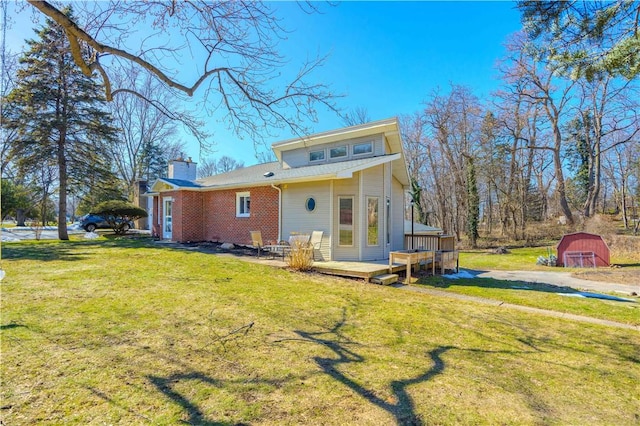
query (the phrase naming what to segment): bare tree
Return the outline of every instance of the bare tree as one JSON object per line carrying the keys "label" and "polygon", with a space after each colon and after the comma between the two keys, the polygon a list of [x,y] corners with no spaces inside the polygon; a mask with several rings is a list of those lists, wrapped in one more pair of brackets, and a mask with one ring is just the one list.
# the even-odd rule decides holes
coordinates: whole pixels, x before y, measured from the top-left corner
{"label": "bare tree", "polygon": [[[109,146],[110,156],[119,177],[125,184],[130,197],[133,193],[135,182],[140,179],[151,179],[160,176],[166,168],[167,161],[177,157],[182,146],[175,153],[171,141],[177,140],[179,123],[189,123],[187,130],[193,129],[192,134],[197,134],[199,139],[207,136],[198,130],[203,124],[193,121],[187,114],[183,114],[170,93],[162,90],[161,84],[155,80],[148,74],[144,74],[133,68],[127,75],[116,77],[115,81],[122,82],[128,81],[138,86],[140,94],[146,99],[155,98],[156,106],[140,97],[125,93],[115,98],[109,105],[115,123],[120,130],[120,137],[117,142]],[[176,120],[177,116],[184,117]]]}
{"label": "bare tree", "polygon": [[446,95],[441,95],[438,91],[434,92],[426,103],[424,114],[424,119],[428,128],[427,132],[430,137],[438,145],[431,145],[431,149],[439,150],[446,167],[439,179],[448,176],[452,183],[446,194],[451,200],[453,208],[447,213],[453,215],[453,230],[459,239],[462,231],[467,227],[469,217],[470,195],[476,189],[468,187],[468,174],[480,135],[480,130],[483,110],[478,99],[468,87],[453,85],[450,92]]}
{"label": "bare tree", "polygon": [[202,160],[198,165],[198,177],[203,178],[214,175],[227,172],[244,167],[244,162],[239,162],[228,156],[222,156],[217,160],[213,158],[209,158]]}
{"label": "bare tree", "polygon": [[632,142],[640,131],[640,124],[638,113],[640,106],[638,89],[629,82],[622,82],[602,73],[593,77],[590,81],[584,80],[579,80],[579,89],[580,103],[576,113],[584,128],[584,134],[587,163],[587,190],[586,199],[583,206],[583,213],[586,218],[595,214],[602,184],[602,158],[603,152],[615,146]]}
{"label": "bare tree", "polygon": [[347,113],[343,117],[343,121],[345,125],[350,126],[354,126],[367,123],[371,121],[367,108],[361,106],[353,109]]}
{"label": "bare tree", "polygon": [[10,159],[9,153],[11,146],[11,142],[15,137],[17,131],[5,125],[5,104],[7,95],[15,88],[15,77],[18,64],[17,55],[5,51],[5,47],[3,42],[1,57],[2,62],[0,80],[0,176],[5,177],[12,172],[9,171]]}
{"label": "bare tree", "polygon": [[426,138],[424,122],[422,115],[416,112],[412,115],[405,115],[400,118],[400,126],[403,137],[403,146],[407,163],[411,184],[411,195],[417,217],[415,219],[419,223],[429,224],[426,193],[422,189],[431,187],[427,180],[429,175],[428,160],[426,155]]}
{"label": "bare tree", "polygon": [[[640,144],[636,138],[635,143],[621,144],[616,145],[603,156],[604,168],[605,173],[609,178],[613,187],[617,208],[621,213],[625,229],[630,229],[629,219],[630,207],[635,205],[639,197],[638,191],[640,190]],[[633,232],[637,232],[638,221],[636,217],[636,226]]]}
{"label": "bare tree", "polygon": [[[294,76],[283,77],[285,60],[278,52],[278,42],[285,39],[286,32],[272,8],[272,4],[253,1],[211,1],[199,0],[186,2],[132,1],[85,2],[78,4],[74,20],[62,13],[60,8],[48,1],[28,0],[33,7],[63,27],[70,44],[75,62],[86,75],[97,73],[101,76],[107,100],[120,93],[131,93],[150,101],[137,86],[132,84],[114,87],[114,76],[132,64],[150,74],[167,87],[190,97],[201,90],[204,111],[210,115],[223,114],[223,119],[239,134],[249,136],[253,141],[265,137],[267,129],[288,127],[297,134],[303,134],[307,131],[302,124],[306,120],[316,121],[318,104],[335,111],[334,96],[326,85],[307,82],[315,68],[322,65],[324,58],[309,59]],[[148,37],[141,38],[135,28],[144,28]]]}
{"label": "bare tree", "polygon": [[556,192],[561,212],[566,218],[568,224],[573,224],[574,220],[572,212],[567,201],[565,183],[563,149],[565,145],[565,137],[562,125],[570,107],[570,103],[572,99],[572,90],[576,81],[559,79],[558,68],[554,68],[549,63],[540,62],[524,36],[520,34],[515,36],[507,47],[510,52],[510,67],[504,70],[507,79],[518,82],[518,90],[527,101],[541,106],[545,122],[539,122],[540,127],[544,124],[551,140],[550,144],[537,146],[534,148],[547,150],[552,153],[556,185]]}

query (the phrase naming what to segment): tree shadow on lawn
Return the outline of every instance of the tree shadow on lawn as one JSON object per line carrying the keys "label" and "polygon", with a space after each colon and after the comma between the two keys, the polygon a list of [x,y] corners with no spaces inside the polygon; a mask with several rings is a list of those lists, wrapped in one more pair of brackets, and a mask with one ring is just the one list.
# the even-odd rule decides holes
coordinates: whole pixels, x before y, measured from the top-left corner
{"label": "tree shadow on lawn", "polygon": [[70,261],[78,261],[86,259],[86,257],[78,253],[76,245],[68,245],[56,243],[47,243],[37,244],[31,243],[27,244],[13,243],[12,244],[3,246],[2,257],[6,260],[11,260],[18,259],[22,260],[53,261],[61,260]]}
{"label": "tree shadow on lawn", "polygon": [[18,259],[23,260],[50,261],[80,261],[88,259],[81,249],[82,247],[93,248],[118,248],[155,247],[144,240],[140,238],[136,239],[130,239],[119,236],[114,236],[105,240],[92,240],[82,241],[72,240],[68,241],[48,240],[10,243],[2,245],[2,258],[6,260]]}
{"label": "tree shadow on lawn", "polygon": [[348,347],[358,345],[339,331],[346,323],[346,315],[343,309],[343,318],[327,331],[312,332],[295,330],[300,339],[284,339],[280,340],[309,342],[323,346],[333,351],[335,357],[330,358],[317,356],[313,358],[322,371],[340,383],[352,390],[370,403],[382,409],[394,417],[396,424],[417,426],[425,424],[416,411],[416,405],[407,388],[412,385],[428,382],[445,371],[446,364],[442,357],[447,351],[457,350],[486,353],[531,353],[535,351],[490,351],[478,349],[464,349],[454,346],[438,346],[432,350],[427,352],[427,358],[431,360],[431,365],[425,369],[423,373],[411,378],[390,381],[389,386],[396,402],[391,402],[377,395],[375,390],[369,389],[339,370],[341,364],[361,363],[367,361],[364,357]]}
{"label": "tree shadow on lawn", "polygon": [[548,293],[577,294],[582,292],[571,287],[519,280],[503,280],[492,278],[481,278],[475,277],[476,276],[486,271],[474,270],[464,270],[475,276],[472,278],[463,278],[451,279],[440,276],[430,276],[420,278],[417,284],[422,284],[444,289],[451,288],[458,286],[511,290],[519,290],[534,291]]}
{"label": "tree shadow on lawn", "polygon": [[188,415],[188,419],[183,421],[184,423],[208,426],[242,425],[242,423],[213,421],[207,420],[206,416],[198,406],[198,405],[190,400],[172,387],[173,383],[188,381],[197,381],[201,383],[205,383],[217,387],[222,387],[223,383],[217,380],[197,372],[182,374],[176,374],[166,377],[149,376],[149,380],[157,389],[183,408]]}

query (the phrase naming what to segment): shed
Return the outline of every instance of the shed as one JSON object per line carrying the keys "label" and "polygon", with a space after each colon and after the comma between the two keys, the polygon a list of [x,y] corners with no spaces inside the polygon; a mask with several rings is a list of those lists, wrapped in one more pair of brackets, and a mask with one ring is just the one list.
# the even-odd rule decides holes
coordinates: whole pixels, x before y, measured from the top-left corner
{"label": "shed", "polygon": [[606,243],[600,235],[592,234],[584,232],[579,232],[564,235],[557,246],[558,259],[557,257],[557,265],[567,267],[605,267],[610,266],[610,250]]}

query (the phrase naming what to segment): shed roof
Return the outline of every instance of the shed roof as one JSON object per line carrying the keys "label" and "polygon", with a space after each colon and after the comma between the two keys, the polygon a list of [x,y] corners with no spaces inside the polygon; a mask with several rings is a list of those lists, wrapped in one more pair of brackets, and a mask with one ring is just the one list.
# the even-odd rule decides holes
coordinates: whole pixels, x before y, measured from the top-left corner
{"label": "shed roof", "polygon": [[150,192],[156,192],[163,189],[163,185],[170,185],[170,189],[200,190],[200,191],[257,186],[274,185],[286,183],[305,182],[334,179],[351,178],[355,172],[397,160],[401,158],[401,153],[392,154],[346,161],[293,168],[282,168],[279,162],[270,162],[242,168],[194,181],[187,181],[176,179],[160,178],[153,184]]}

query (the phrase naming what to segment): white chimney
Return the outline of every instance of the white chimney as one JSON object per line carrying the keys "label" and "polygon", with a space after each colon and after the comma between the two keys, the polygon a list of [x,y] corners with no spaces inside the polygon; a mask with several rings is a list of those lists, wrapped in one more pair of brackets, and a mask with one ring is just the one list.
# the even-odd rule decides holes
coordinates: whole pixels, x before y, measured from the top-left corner
{"label": "white chimney", "polygon": [[173,160],[169,160],[168,171],[168,178],[173,179],[178,179],[182,180],[195,181],[197,176],[196,171],[196,167],[197,163],[193,162],[190,156],[187,160],[180,158]]}

